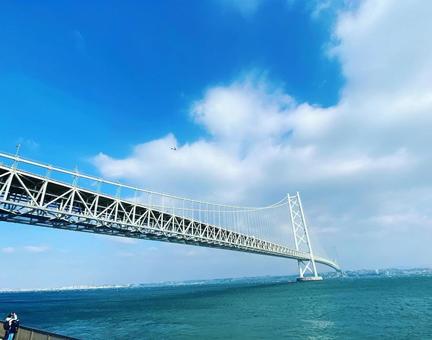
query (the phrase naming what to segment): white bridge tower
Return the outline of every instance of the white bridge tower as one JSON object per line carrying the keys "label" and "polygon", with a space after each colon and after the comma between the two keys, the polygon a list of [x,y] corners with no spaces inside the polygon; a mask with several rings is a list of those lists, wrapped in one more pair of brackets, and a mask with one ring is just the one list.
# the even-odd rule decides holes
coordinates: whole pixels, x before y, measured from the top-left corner
{"label": "white bridge tower", "polygon": [[296,250],[310,254],[310,259],[306,260],[298,260],[299,276],[296,280],[301,281],[315,281],[322,280],[322,277],[318,276],[317,270],[309,235],[305,218],[299,193],[298,192],[293,196],[288,195],[288,200],[293,231]]}

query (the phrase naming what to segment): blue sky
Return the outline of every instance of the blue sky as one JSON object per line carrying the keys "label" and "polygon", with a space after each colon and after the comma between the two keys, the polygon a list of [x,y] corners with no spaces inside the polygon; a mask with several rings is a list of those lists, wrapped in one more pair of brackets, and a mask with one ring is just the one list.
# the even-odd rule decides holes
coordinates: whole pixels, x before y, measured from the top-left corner
{"label": "blue sky", "polygon": [[[205,1],[125,2],[3,2],[0,6],[0,83],[1,151],[13,152],[16,144],[21,143],[23,156],[156,190],[220,202],[266,204],[277,200],[288,191],[302,191],[307,211],[317,234],[327,249],[337,247],[341,263],[347,268],[395,266],[430,266],[424,255],[430,240],[429,176],[427,171],[430,159],[424,146],[430,141],[429,133],[431,108],[428,81],[431,47],[427,42],[431,29],[424,3],[409,7],[364,1],[311,1],[209,0]],[[11,272],[0,274],[1,288],[61,286],[76,284],[109,284],[237,276],[293,273],[296,265],[287,261],[244,254],[143,241],[137,242],[41,228],[0,223],[3,234],[0,257],[11,262]],[[415,198],[417,203],[408,207],[395,197]],[[395,250],[401,247],[416,254],[409,259]],[[179,148],[174,157],[168,148],[173,144]],[[413,236],[413,230],[420,231],[424,237]],[[410,29],[401,28],[398,22],[404,22]]]}
{"label": "blue sky", "polygon": [[[58,154],[59,148],[69,144],[49,142],[57,136],[56,128],[62,124],[63,136],[74,136],[72,152],[65,158],[76,162],[78,158],[100,152],[108,143],[110,152],[122,156],[132,146],[173,132],[182,141],[194,140],[205,133],[189,122],[188,111],[192,101],[198,99],[208,86],[228,83],[252,69],[265,73],[302,101],[306,100],[323,105],[330,105],[336,102],[342,79],[337,61],[326,58],[322,51],[327,40],[329,28],[318,20],[311,20],[305,7],[296,4],[289,5],[282,1],[270,1],[262,4],[253,17],[246,16],[233,5],[217,1],[191,1],[186,7],[182,1],[155,3],[126,2],[121,5],[96,1],[89,4],[61,3],[53,1],[42,4],[4,3],[1,10],[3,52],[0,58],[2,73],[1,89],[8,101],[2,108],[10,120],[18,114],[31,122],[21,133],[23,139],[32,139],[43,147],[38,158],[52,151]],[[5,139],[10,142],[5,147],[13,147],[17,137]],[[122,142],[111,143],[113,137]],[[88,139],[98,139],[89,145]],[[50,155],[47,160],[54,161]]]}

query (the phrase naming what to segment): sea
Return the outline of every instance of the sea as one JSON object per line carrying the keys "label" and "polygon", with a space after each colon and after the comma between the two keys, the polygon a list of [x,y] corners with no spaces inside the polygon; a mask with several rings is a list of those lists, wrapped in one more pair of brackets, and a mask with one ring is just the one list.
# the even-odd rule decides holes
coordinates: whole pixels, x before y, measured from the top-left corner
{"label": "sea", "polygon": [[52,290],[22,291],[0,291],[0,313],[4,315],[13,310],[18,314],[23,325],[66,335],[80,339],[271,339],[432,339],[432,271],[424,269],[410,270],[392,270],[348,272],[340,276],[328,275],[320,282],[294,283],[294,277],[261,277],[204,281],[170,282],[148,285],[136,285],[117,287],[74,287]]}

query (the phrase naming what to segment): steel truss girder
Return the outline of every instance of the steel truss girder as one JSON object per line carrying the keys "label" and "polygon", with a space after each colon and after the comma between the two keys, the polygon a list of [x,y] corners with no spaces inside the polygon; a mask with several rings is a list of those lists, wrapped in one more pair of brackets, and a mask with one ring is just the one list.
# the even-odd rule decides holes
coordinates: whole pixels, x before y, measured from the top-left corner
{"label": "steel truss girder", "polygon": [[236,232],[186,217],[172,214],[140,204],[120,199],[96,192],[80,188],[73,184],[68,184],[45,177],[1,165],[0,170],[0,220],[63,229],[145,239],[156,240],[219,248],[295,259],[301,262],[316,261],[337,269],[337,265],[331,261],[324,258],[313,257],[311,253],[293,249],[251,236]]}

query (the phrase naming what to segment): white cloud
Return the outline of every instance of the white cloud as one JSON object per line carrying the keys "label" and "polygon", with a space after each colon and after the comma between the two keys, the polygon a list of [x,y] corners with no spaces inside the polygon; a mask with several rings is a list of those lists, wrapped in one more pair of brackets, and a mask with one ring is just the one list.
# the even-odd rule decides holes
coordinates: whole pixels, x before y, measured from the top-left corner
{"label": "white cloud", "polygon": [[318,18],[322,13],[330,8],[332,4],[332,0],[320,0],[322,1],[318,1],[315,3],[311,13],[312,18]]}
{"label": "white cloud", "polygon": [[41,253],[45,252],[49,250],[49,247],[45,246],[27,245],[29,246],[24,246],[24,250],[31,253]]}
{"label": "white cloud", "polygon": [[365,1],[356,12],[346,12],[341,15],[337,25],[335,34],[339,42],[334,51],[342,61],[344,72],[349,81],[345,91],[350,91],[349,95],[368,95],[375,99],[380,98],[390,104],[389,96],[395,101],[400,95],[406,96],[417,93],[417,89],[421,89],[423,94],[429,93],[432,86],[430,80],[432,73],[430,66],[430,60],[432,60],[432,50],[430,46],[430,23],[431,5],[420,1],[416,1],[408,3],[403,2],[396,5],[393,1],[386,0],[378,2]]}
{"label": "white cloud", "polygon": [[5,248],[1,248],[1,251],[6,254],[10,254],[15,252],[15,248],[13,247],[3,247]]}
{"label": "white cloud", "polygon": [[[104,176],[128,181],[152,189],[216,201],[243,203],[270,203],[289,191],[302,190],[307,202],[307,210],[311,221],[322,224],[321,239],[328,245],[338,245],[349,266],[365,266],[373,264],[383,247],[393,256],[394,263],[386,262],[381,265],[403,264],[407,257],[399,254],[411,229],[420,223],[430,226],[432,211],[428,204],[418,205],[413,193],[430,186],[432,112],[432,49],[430,43],[432,5],[424,2],[412,3],[384,1],[365,1],[354,11],[342,12],[335,27],[334,36],[335,43],[330,54],[340,60],[346,81],[339,104],[328,108],[317,107],[306,103],[298,103],[287,93],[264,78],[253,76],[242,78],[227,86],[210,87],[191,107],[191,117],[209,133],[208,138],[180,145],[173,134],[136,146],[131,155],[119,160],[102,153],[94,157],[94,163]],[[431,230],[427,227],[422,230],[430,235],[409,235],[416,239],[416,246],[405,250],[417,252],[409,255],[415,265],[426,265],[423,252],[429,252],[427,240],[431,238]],[[382,232],[388,233],[388,225],[408,225],[408,228],[393,228],[393,234],[384,241]],[[407,197],[413,199],[402,206],[399,202]],[[366,256],[354,256],[356,250]],[[176,146],[178,151],[171,151],[170,146]]]}
{"label": "white cloud", "polygon": [[195,121],[203,125],[218,141],[239,143],[243,142],[247,144],[259,140],[278,137],[288,128],[287,113],[294,105],[293,99],[277,89],[270,89],[265,81],[251,78],[248,78],[240,82],[238,82],[226,87],[217,87],[209,89],[202,100],[198,101],[193,105],[192,112]]}
{"label": "white cloud", "polygon": [[186,251],[184,254],[185,256],[190,257],[200,255],[198,254],[200,253],[195,250],[191,250],[193,249]]}
{"label": "white cloud", "polygon": [[111,237],[111,240],[115,242],[128,245],[132,245],[137,243],[138,241],[139,240],[129,238],[119,237]]}

